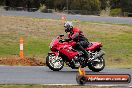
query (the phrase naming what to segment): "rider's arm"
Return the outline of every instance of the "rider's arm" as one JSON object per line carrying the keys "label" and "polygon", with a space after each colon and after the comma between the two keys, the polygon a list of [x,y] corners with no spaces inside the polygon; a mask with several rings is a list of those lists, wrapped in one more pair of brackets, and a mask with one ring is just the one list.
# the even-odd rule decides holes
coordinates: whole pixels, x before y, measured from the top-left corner
{"label": "rider's arm", "polygon": [[76,39],[79,35],[79,33],[78,32],[74,33],[71,37],[72,39]]}
{"label": "rider's arm", "polygon": [[75,27],[73,29],[73,33],[71,37],[73,40],[78,38],[80,32],[79,28]]}

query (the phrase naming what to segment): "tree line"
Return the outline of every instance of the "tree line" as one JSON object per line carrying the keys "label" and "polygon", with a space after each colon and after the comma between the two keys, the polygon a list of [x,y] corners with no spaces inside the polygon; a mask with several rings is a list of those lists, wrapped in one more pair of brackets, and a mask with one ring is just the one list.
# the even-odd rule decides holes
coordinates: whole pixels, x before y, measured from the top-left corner
{"label": "tree line", "polygon": [[80,10],[95,11],[99,11],[106,10],[106,8],[115,9],[115,11],[128,12],[132,12],[132,0],[0,0],[0,5],[8,6],[16,8],[15,7],[33,8],[38,8],[38,9],[43,5],[45,5],[46,9],[53,9],[57,11],[70,10]]}

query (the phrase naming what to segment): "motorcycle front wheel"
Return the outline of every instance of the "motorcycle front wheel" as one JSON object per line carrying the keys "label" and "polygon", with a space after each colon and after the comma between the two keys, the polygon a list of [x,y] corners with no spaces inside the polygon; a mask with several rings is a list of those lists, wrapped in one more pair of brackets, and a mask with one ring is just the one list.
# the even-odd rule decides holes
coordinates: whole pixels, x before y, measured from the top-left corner
{"label": "motorcycle front wheel", "polygon": [[58,71],[62,69],[64,65],[64,62],[62,58],[58,56],[51,54],[49,54],[46,58],[46,64],[50,69],[54,71]]}
{"label": "motorcycle front wheel", "polygon": [[93,71],[96,72],[98,72],[104,69],[105,65],[105,61],[103,57],[103,56],[99,58],[98,57],[95,61],[94,59],[92,63],[91,61],[88,65],[88,68]]}

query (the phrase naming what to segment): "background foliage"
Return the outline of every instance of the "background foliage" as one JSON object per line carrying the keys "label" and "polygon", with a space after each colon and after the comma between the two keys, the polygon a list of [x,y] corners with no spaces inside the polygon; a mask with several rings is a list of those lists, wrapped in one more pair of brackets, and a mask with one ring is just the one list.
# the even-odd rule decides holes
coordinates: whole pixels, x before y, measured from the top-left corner
{"label": "background foliage", "polygon": [[[43,5],[45,5],[47,9],[54,9],[56,11],[60,11],[67,10],[67,8],[70,10],[80,10],[95,11],[101,11],[106,9],[107,8],[113,9],[115,10],[120,9],[120,11],[125,12],[132,12],[132,0],[0,0],[0,5],[3,5],[12,7],[16,8],[15,7],[33,8],[38,8],[38,9]],[[112,13],[113,15],[113,10]],[[116,13],[115,11],[114,13]]]}

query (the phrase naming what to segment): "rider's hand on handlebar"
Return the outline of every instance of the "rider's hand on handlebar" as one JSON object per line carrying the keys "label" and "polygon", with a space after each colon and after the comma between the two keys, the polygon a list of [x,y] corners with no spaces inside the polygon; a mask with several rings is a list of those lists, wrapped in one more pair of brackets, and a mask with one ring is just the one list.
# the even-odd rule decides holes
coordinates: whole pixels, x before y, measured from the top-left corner
{"label": "rider's hand on handlebar", "polygon": [[61,43],[66,42],[64,41],[66,40],[62,39],[58,41]]}
{"label": "rider's hand on handlebar", "polygon": [[64,40],[68,42],[72,40],[73,39],[69,38]]}
{"label": "rider's hand on handlebar", "polygon": [[59,42],[63,43],[64,42],[68,42],[72,40],[73,39],[68,39],[70,38],[66,39],[60,39]]}

